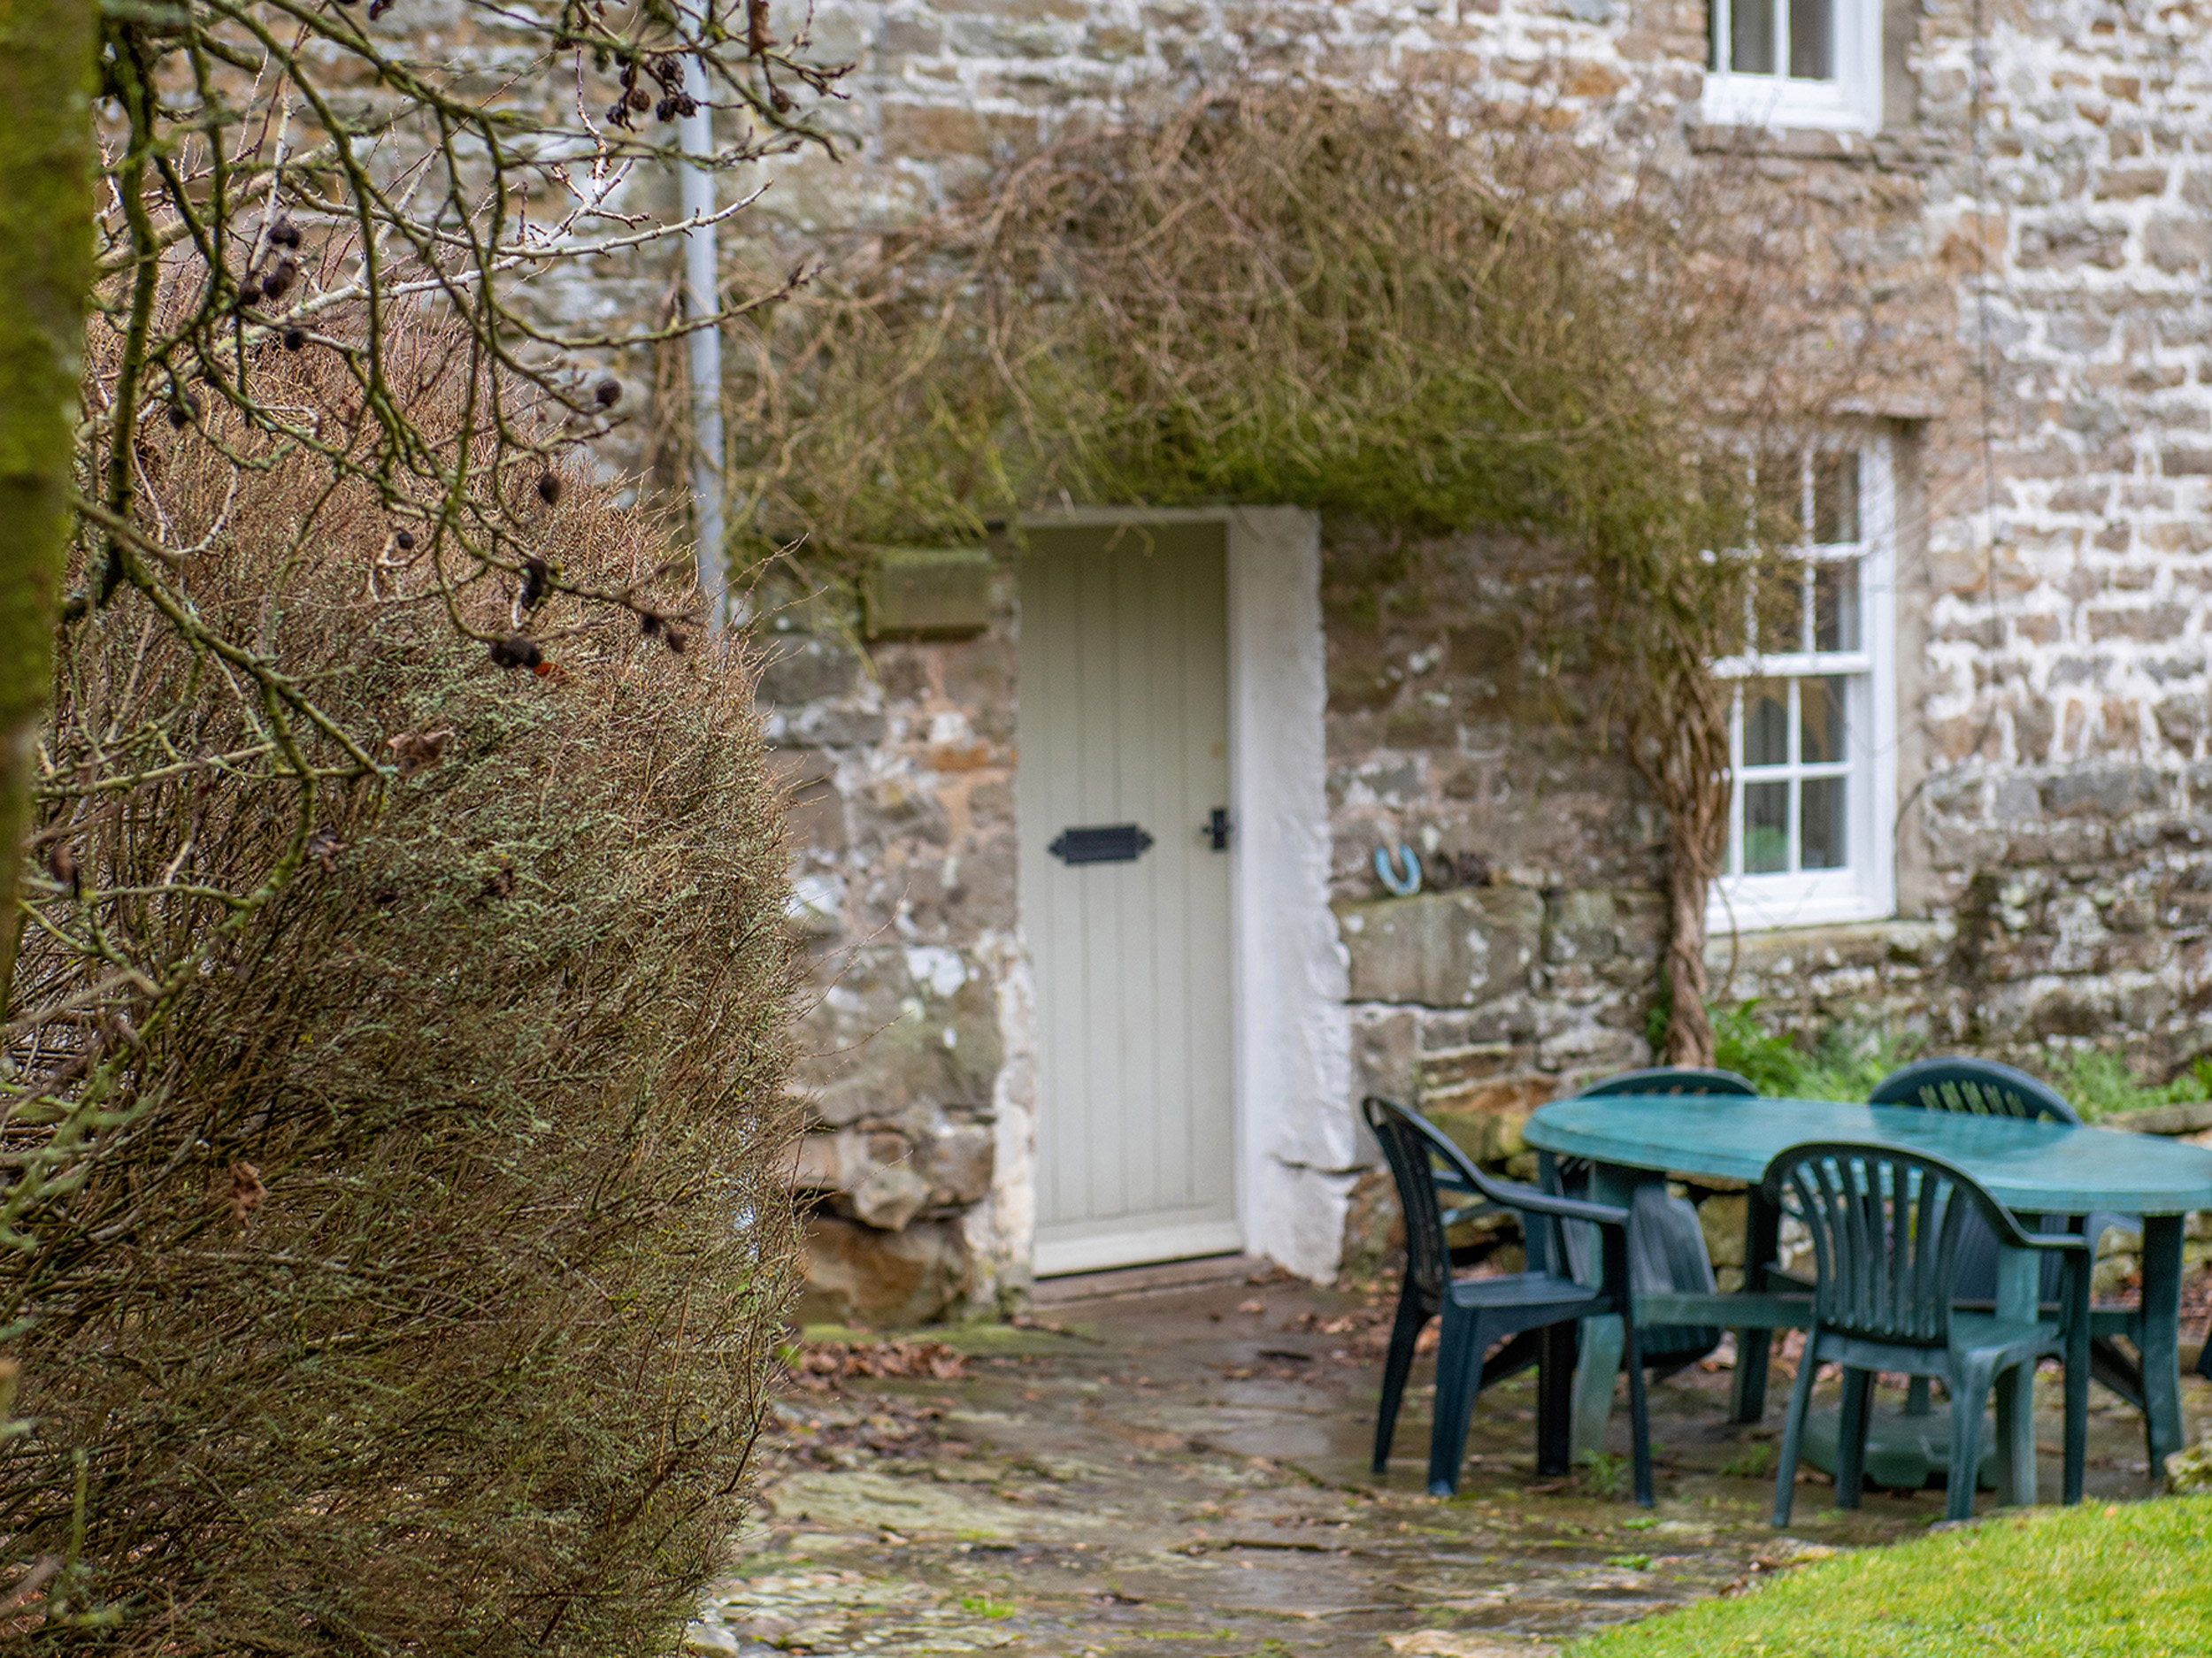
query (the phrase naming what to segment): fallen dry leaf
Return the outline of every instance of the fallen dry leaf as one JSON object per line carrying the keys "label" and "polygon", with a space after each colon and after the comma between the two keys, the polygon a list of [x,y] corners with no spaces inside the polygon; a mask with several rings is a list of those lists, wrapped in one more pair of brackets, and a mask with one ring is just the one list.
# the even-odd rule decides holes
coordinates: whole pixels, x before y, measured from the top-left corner
{"label": "fallen dry leaf", "polygon": [[1508,1636],[1463,1631],[1424,1630],[1385,1635],[1385,1643],[1403,1658],[1545,1658],[1557,1650],[1553,1645]]}

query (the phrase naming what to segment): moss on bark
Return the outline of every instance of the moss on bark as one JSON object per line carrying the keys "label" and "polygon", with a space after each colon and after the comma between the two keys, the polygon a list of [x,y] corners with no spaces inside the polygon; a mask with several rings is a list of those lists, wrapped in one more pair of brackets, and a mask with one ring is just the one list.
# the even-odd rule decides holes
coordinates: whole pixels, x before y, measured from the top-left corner
{"label": "moss on bark", "polygon": [[[53,618],[64,551],[70,532],[69,489],[86,298],[91,286],[93,176],[90,111],[96,29],[94,8],[85,0],[0,0],[0,915],[12,915],[19,864],[13,854],[27,812],[32,746],[50,683]],[[12,921],[0,927],[0,986],[10,982],[16,933]]]}

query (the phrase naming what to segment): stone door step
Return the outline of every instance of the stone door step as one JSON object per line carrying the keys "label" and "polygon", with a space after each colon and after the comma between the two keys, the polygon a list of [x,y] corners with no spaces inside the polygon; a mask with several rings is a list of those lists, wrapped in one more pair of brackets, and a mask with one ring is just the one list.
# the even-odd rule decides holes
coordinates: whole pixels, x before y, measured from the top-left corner
{"label": "stone door step", "polygon": [[1234,1254],[1052,1278],[1037,1281],[1032,1294],[1033,1305],[1053,1308],[1079,1301],[1101,1301],[1179,1291],[1243,1281],[1253,1277],[1272,1275],[1274,1264],[1259,1256]]}

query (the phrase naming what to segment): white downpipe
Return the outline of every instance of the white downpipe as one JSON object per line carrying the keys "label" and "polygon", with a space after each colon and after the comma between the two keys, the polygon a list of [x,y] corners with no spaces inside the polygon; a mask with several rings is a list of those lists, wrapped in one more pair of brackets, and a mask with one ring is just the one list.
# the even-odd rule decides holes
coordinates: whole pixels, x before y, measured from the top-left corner
{"label": "white downpipe", "polygon": [[[723,631],[726,608],[726,575],[724,560],[723,425],[721,342],[718,326],[695,329],[686,336],[693,443],[691,466],[698,585],[706,601],[707,626],[712,634]],[[703,66],[695,54],[684,59],[684,89],[696,108],[679,124],[680,203],[685,218],[695,223],[685,237],[683,299],[686,316],[695,320],[719,311],[717,233],[711,219],[716,209],[714,173],[701,159],[711,159],[714,149],[709,83]]]}

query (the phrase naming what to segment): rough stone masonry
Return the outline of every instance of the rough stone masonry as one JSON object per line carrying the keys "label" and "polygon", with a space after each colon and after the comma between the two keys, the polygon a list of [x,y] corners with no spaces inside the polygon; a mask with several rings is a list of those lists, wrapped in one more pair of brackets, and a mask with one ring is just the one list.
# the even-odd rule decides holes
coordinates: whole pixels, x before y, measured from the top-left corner
{"label": "rough stone masonry", "polygon": [[[1579,137],[1678,169],[1724,150],[1809,204],[1811,260],[1865,275],[1928,368],[1839,422],[1892,445],[1897,485],[1897,916],[1871,924],[1716,938],[1715,981],[1796,1027],[1855,1016],[2000,1055],[2068,1039],[2115,1048],[2144,1077],[2162,1077],[2205,1048],[2212,971],[2206,633],[2212,533],[2212,15],[2206,5],[1886,0],[1881,132],[1871,137],[1704,126],[1705,8],[1682,0],[1453,0],[1255,6],[1110,0],[830,0],[811,13],[812,51],[857,67],[830,115],[848,153],[771,164],[754,234],[798,244],[899,225],[971,192],[1057,134],[1161,108],[1238,75],[1318,76],[1371,85],[1445,71],[1482,98],[1541,97]],[[799,1178],[819,1194],[811,1311],[901,1324],[1016,1299],[1026,1285],[1035,1040],[1013,879],[1016,590],[1002,564],[987,631],[964,641],[862,647],[834,593],[780,611],[761,689],[792,795],[798,882],[820,994],[805,1025],[816,1116]],[[1324,526],[1329,796],[1356,1093],[1376,1087],[1445,1109],[1495,1155],[1511,1153],[1520,1116],[1583,1077],[1640,1062],[1656,951],[1659,825],[1618,757],[1560,708],[1517,625],[1519,578],[1478,539],[1404,546]],[[1366,864],[1376,844],[1404,841],[1423,851],[1431,891],[1386,899]],[[558,296],[572,307],[634,307],[651,284],[626,271],[622,296]],[[1356,1226],[1356,1169],[1329,1171]]]}

